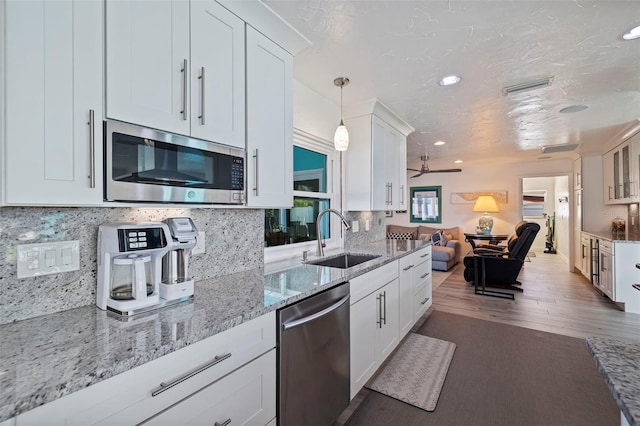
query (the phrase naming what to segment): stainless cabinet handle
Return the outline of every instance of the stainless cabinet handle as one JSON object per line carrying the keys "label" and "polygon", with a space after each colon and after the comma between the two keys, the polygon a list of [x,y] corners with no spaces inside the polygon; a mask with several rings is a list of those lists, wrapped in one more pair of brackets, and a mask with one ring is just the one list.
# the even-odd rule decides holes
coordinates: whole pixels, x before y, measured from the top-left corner
{"label": "stainless cabinet handle", "polygon": [[601,270],[603,271],[607,271],[605,263],[606,256],[603,254],[601,254]]}
{"label": "stainless cabinet handle", "polygon": [[377,297],[376,295],[376,299],[378,302],[378,318],[376,322],[377,325],[378,323],[379,328],[382,328],[382,295],[380,294],[379,293]]}
{"label": "stainless cabinet handle", "polygon": [[187,99],[188,81],[187,68],[188,62],[187,64],[187,59],[183,59],[183,67],[181,71],[183,74],[183,108],[181,112],[183,120],[187,120]]}
{"label": "stainless cabinet handle", "polygon": [[424,274],[419,278],[422,279],[426,278],[429,274],[428,272]]}
{"label": "stainless cabinet handle", "polygon": [[423,305],[426,304],[429,299],[428,297],[426,298],[422,301],[420,302],[422,306]]}
{"label": "stainless cabinet handle", "polygon": [[393,205],[393,183],[389,183],[389,193],[390,191],[389,200],[389,204],[392,205]]}
{"label": "stainless cabinet handle", "polygon": [[213,360],[198,367],[173,380],[169,383],[161,382],[159,386],[156,390],[152,391],[152,398],[163,392],[181,383],[190,378],[215,365],[231,357],[231,353],[226,353],[224,354],[215,356]]}
{"label": "stainless cabinet handle", "polygon": [[612,199],[611,192],[613,188],[612,186],[608,186],[608,199],[610,200]]}
{"label": "stainless cabinet handle", "polygon": [[286,331],[298,326],[305,324],[319,318],[327,315],[336,310],[346,303],[351,296],[347,295],[334,304],[318,312],[308,316],[289,322],[282,324],[282,330]]}
{"label": "stainless cabinet handle", "polygon": [[90,161],[89,165],[90,169],[89,170],[90,188],[95,188],[96,184],[95,169],[95,123],[94,110],[90,108],[89,113],[89,121],[88,123],[90,131],[89,138],[89,151]]}
{"label": "stainless cabinet handle", "polygon": [[382,318],[383,324],[387,325],[386,324],[386,292],[385,290],[382,294],[383,299],[384,297],[384,303],[383,305],[384,313]]}
{"label": "stainless cabinet handle", "polygon": [[422,258],[424,258],[430,255],[427,253],[426,254],[419,256]]}
{"label": "stainless cabinet handle", "polygon": [[258,187],[259,163],[259,151],[256,147],[254,156],[253,157],[255,160],[255,169],[254,186],[253,190],[254,190],[256,196],[260,195],[259,194]]}
{"label": "stainless cabinet handle", "polygon": [[201,125],[205,125],[205,68],[201,66],[201,73],[200,77],[198,77],[201,81],[201,114],[199,117],[201,120]]}
{"label": "stainless cabinet handle", "polygon": [[413,265],[406,266],[408,267],[403,268],[403,271],[406,271],[414,267],[416,265],[411,264]]}
{"label": "stainless cabinet handle", "polygon": [[405,201],[404,200],[404,190],[405,186],[403,185],[401,185],[400,188],[400,194],[401,196],[400,201],[400,205],[404,205]]}
{"label": "stainless cabinet handle", "polygon": [[215,422],[214,425],[215,426],[228,426],[231,422],[231,418],[228,418],[227,420],[222,423]]}

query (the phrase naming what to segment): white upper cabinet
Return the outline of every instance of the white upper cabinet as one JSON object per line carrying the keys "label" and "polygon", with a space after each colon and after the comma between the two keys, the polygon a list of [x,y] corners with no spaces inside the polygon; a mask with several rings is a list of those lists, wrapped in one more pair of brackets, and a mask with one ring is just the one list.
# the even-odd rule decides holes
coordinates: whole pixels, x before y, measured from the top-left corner
{"label": "white upper cabinet", "polygon": [[5,57],[4,84],[6,89],[4,102],[5,118],[5,203],[11,205],[93,205],[102,203],[102,83],[103,7],[100,2],[86,1],[35,1],[11,1],[4,4]]}
{"label": "white upper cabinet", "polygon": [[635,136],[627,140],[603,156],[604,186],[604,198],[605,204],[625,204],[637,202],[640,198],[639,194],[640,190],[639,180],[640,176],[639,164],[640,148],[640,134],[636,134]]}
{"label": "white upper cabinet", "polygon": [[181,134],[190,134],[188,93],[191,82],[189,70],[190,60],[189,47],[189,2],[184,0],[156,2],[147,2],[136,0],[106,1],[106,117]]}
{"label": "white upper cabinet", "polygon": [[106,51],[106,116],[110,118],[229,145],[244,148],[245,143],[244,98],[244,22],[213,0],[199,1],[176,0],[159,2],[151,2],[136,0],[107,0]]}
{"label": "white upper cabinet", "polygon": [[[413,129],[378,101],[374,100],[349,111],[354,118],[345,120],[350,136],[350,145],[345,154],[345,171],[346,209],[355,211],[370,210],[403,210],[407,208],[406,179],[406,137]],[[363,111],[370,111],[359,116]]]}
{"label": "white upper cabinet", "polygon": [[246,26],[246,42],[247,126],[247,205],[251,207],[292,207],[293,201],[293,56],[251,27]]}
{"label": "white upper cabinet", "polygon": [[244,22],[216,2],[210,1],[191,1],[191,136],[244,148],[245,142],[245,47]]}

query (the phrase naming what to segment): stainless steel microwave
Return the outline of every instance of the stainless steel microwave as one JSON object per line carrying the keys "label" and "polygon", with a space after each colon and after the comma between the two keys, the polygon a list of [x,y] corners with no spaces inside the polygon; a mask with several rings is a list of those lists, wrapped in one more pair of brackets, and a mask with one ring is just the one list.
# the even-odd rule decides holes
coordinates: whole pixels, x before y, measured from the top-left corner
{"label": "stainless steel microwave", "polygon": [[111,120],[106,120],[104,124],[105,150],[105,200],[112,201],[178,203],[243,204],[245,197],[245,150]]}

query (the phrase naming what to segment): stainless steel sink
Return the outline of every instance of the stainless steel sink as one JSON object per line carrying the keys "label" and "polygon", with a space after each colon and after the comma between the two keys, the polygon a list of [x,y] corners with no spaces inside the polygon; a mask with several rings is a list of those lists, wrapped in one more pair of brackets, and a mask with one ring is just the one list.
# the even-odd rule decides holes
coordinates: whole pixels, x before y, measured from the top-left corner
{"label": "stainless steel sink", "polygon": [[344,253],[339,255],[328,258],[319,259],[307,262],[310,264],[329,267],[345,269],[349,268],[370,260],[380,257],[380,255],[362,254],[354,254]]}

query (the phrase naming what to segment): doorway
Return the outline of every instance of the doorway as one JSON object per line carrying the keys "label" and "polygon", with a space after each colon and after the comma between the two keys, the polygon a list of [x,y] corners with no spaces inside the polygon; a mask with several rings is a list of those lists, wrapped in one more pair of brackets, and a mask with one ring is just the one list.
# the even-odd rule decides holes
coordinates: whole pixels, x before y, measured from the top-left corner
{"label": "doorway", "polygon": [[534,253],[550,253],[558,255],[565,263],[569,264],[571,248],[570,240],[571,220],[571,210],[569,180],[569,175],[555,176],[523,177],[521,184],[522,192],[520,213],[523,220],[540,224],[540,230],[530,250]]}

